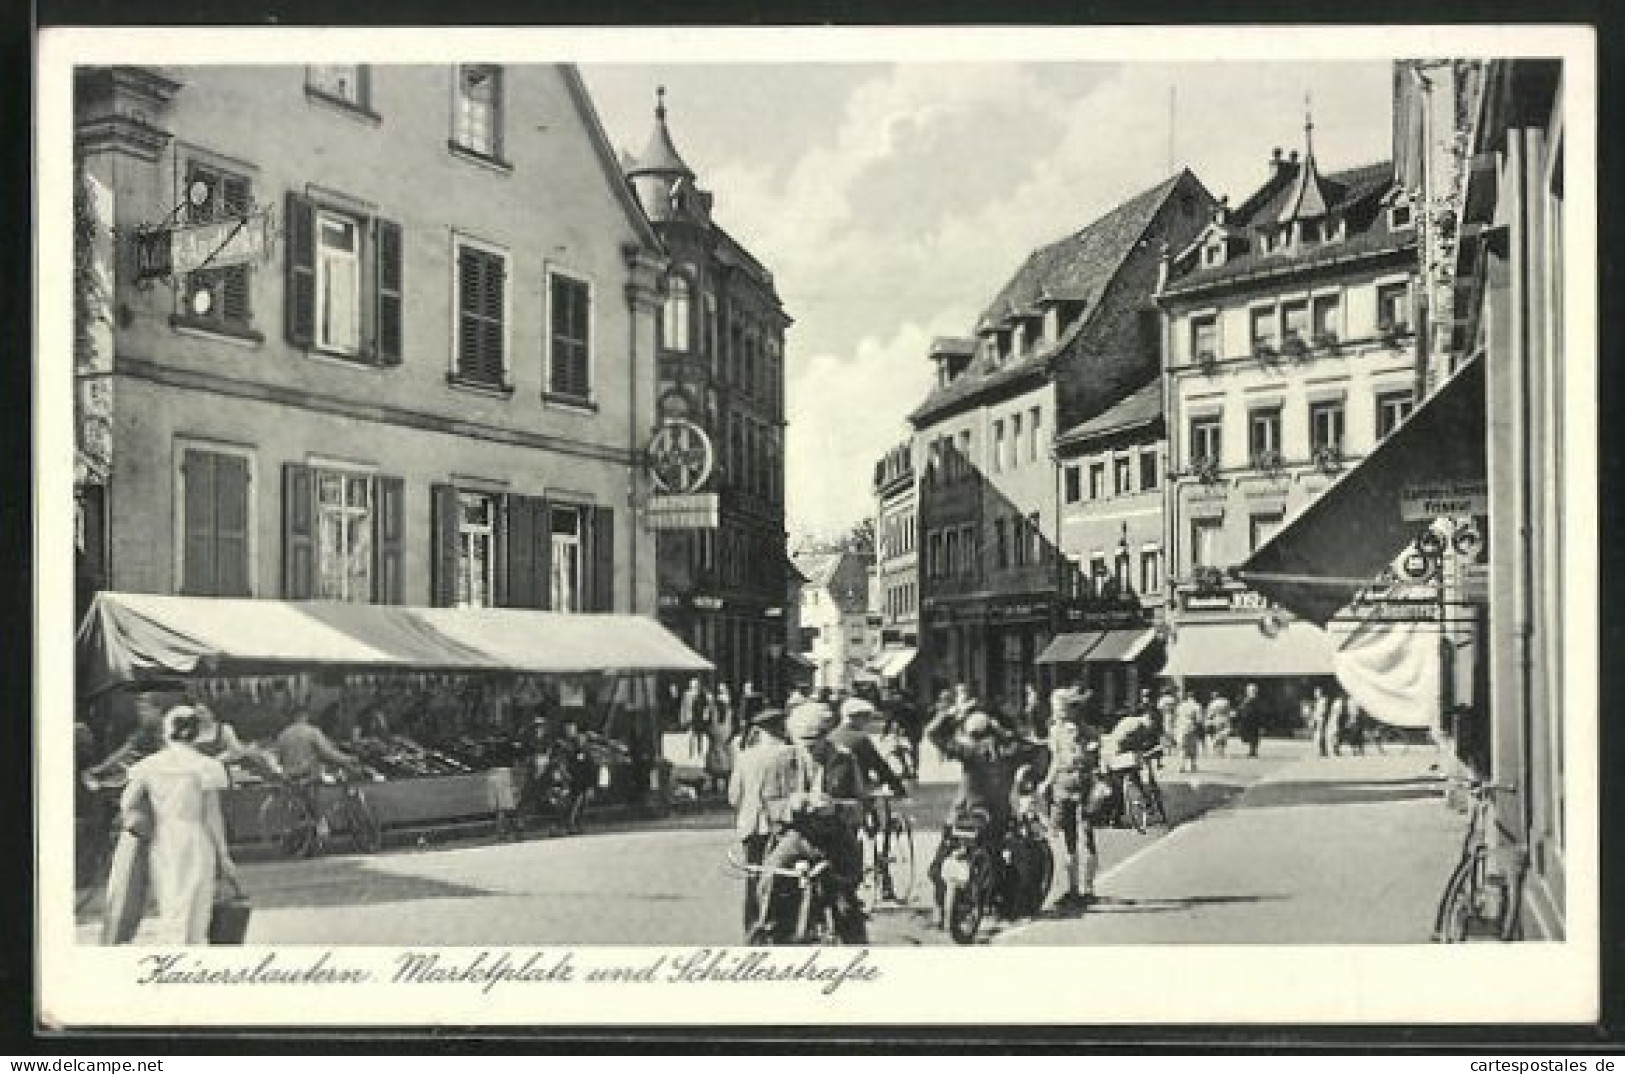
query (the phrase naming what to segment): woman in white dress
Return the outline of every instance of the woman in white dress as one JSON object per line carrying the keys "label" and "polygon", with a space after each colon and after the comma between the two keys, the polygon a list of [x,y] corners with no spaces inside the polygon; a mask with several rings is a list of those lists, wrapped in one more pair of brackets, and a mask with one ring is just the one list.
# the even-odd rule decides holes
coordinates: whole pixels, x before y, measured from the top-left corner
{"label": "woman in white dress", "polygon": [[205,756],[192,745],[200,730],[201,719],[190,705],[172,707],[163,717],[165,747],[131,766],[121,805],[128,812],[146,801],[154,821],[148,851],[151,888],[158,908],[154,942],[172,944],[205,944],[218,875],[238,884],[238,871],[228,849],[220,798],[228,783],[225,767],[218,761]]}

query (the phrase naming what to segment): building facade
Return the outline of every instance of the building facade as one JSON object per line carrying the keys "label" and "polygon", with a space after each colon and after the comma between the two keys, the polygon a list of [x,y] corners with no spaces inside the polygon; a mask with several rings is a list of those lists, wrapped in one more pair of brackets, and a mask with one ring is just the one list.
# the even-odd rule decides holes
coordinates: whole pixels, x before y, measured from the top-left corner
{"label": "building facade", "polygon": [[961,681],[1004,711],[1012,711],[1036,677],[1035,664],[1061,626],[1084,613],[1114,616],[1125,609],[1119,594],[1104,595],[1071,580],[1058,528],[1060,475],[1053,453],[1054,434],[1102,413],[1156,378],[1160,367],[1157,321],[1150,299],[1157,282],[1159,247],[1183,247],[1206,225],[1213,199],[1188,170],[1118,206],[1085,228],[1032,254],[979,319],[975,339],[938,339],[929,356],[938,369],[935,388],[910,418],[921,468],[918,485],[922,657],[926,684],[934,691]]}
{"label": "building facade", "polygon": [[889,450],[875,465],[873,488],[876,501],[876,587],[871,609],[879,618],[879,642],[871,669],[886,689],[919,701],[921,685],[914,669],[919,643],[919,596],[916,476],[912,442],[905,441]]}
{"label": "building facade", "polygon": [[713,199],[678,153],[669,132],[662,90],[646,150],[626,166],[627,180],[671,258],[658,340],[658,420],[686,420],[705,432],[713,448],[714,469],[704,489],[717,493],[720,505],[714,527],[662,531],[659,536],[660,617],[666,625],[717,666],[717,676],[737,693],[748,684],[777,698],[786,692],[781,662],[786,651],[784,481],[784,333],[791,322],[778,297],[771,272],[712,218]]}
{"label": "building facade", "polygon": [[[1076,591],[1070,595],[1081,605],[1085,598],[1126,600],[1138,606],[1141,623],[1154,624],[1162,621],[1166,589],[1163,506],[1166,440],[1162,381],[1159,377],[1096,416],[1059,433],[1054,444],[1060,475],[1060,542]],[[1088,659],[1096,649],[1082,653],[1080,674],[1087,687],[1094,690],[1104,711],[1113,712],[1129,702],[1157,671],[1165,648],[1149,634],[1142,634],[1136,645],[1109,659]],[[1133,624],[1133,617],[1125,617],[1106,626]],[[1067,627],[1081,626],[1081,613],[1074,623],[1068,615]]]}
{"label": "building facade", "polygon": [[875,637],[869,622],[869,597],[874,564],[873,555],[849,550],[826,552],[806,552],[795,555],[792,565],[806,580],[800,590],[799,624],[801,632],[799,652],[810,662],[814,689],[850,690],[859,682],[873,679],[867,670],[874,652],[872,644]]}
{"label": "building facade", "polygon": [[1268,180],[1238,208],[1220,205],[1196,241],[1171,253],[1158,299],[1164,314],[1169,472],[1165,506],[1171,639],[1168,674],[1236,694],[1248,680],[1260,683],[1269,716],[1282,728],[1296,726],[1300,701],[1315,679],[1332,674],[1331,650],[1323,630],[1289,616],[1261,621],[1271,603],[1228,573],[1403,422],[1415,405],[1414,293],[1416,245],[1413,205],[1395,185],[1390,161],[1322,175],[1307,126],[1305,156],[1273,154]]}
{"label": "building facade", "polygon": [[654,417],[653,361],[664,253],[623,182],[578,73],[568,66],[85,67],[75,74],[76,158],[106,210],[107,321],[110,472],[87,539],[108,589],[193,595],[654,613],[654,545],[630,509],[645,480],[641,457]]}

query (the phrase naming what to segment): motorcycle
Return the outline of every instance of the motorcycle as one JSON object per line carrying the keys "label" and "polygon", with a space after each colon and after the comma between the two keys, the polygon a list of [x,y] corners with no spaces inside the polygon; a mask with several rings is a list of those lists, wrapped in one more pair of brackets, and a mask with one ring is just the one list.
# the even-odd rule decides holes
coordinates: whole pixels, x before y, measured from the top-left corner
{"label": "motorcycle", "polygon": [[862,945],[868,942],[862,915],[843,914],[837,878],[828,859],[801,858],[788,867],[780,868],[742,863],[730,851],[729,860],[735,871],[754,884],[765,873],[773,874],[775,881],[766,916],[766,924],[753,928],[747,940],[753,946],[820,945]]}
{"label": "motorcycle", "polygon": [[943,924],[954,942],[964,945],[972,943],[988,911],[1008,921],[1038,913],[1047,897],[1054,870],[1053,854],[1043,833],[1041,819],[1029,796],[1002,833],[993,831],[992,818],[986,809],[976,808],[955,816],[945,837],[950,847],[941,864]]}

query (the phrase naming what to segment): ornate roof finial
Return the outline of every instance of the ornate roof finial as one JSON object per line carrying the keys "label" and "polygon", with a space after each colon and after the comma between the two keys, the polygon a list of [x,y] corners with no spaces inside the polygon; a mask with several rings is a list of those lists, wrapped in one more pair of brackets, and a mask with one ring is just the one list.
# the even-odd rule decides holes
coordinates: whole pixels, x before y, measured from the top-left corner
{"label": "ornate roof finial", "polygon": [[658,121],[664,122],[666,115],[666,109],[664,100],[666,89],[662,84],[657,87],[657,103],[655,111],[655,116]]}
{"label": "ornate roof finial", "polygon": [[1314,126],[1312,118],[1312,102],[1311,95],[1306,91],[1305,100],[1305,157],[1313,157],[1312,134]]}

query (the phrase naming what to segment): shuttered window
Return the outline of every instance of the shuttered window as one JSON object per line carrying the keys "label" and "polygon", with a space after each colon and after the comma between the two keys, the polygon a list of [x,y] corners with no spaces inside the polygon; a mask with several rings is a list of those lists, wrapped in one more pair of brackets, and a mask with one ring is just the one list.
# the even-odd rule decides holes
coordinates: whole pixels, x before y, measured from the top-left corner
{"label": "shuttered window", "polygon": [[[188,274],[184,290],[182,319],[209,327],[246,332],[252,329],[251,288],[252,264],[242,264],[219,268],[208,268]],[[253,205],[251,184],[247,177],[231,173],[210,164],[194,161],[187,164],[184,190],[187,194],[188,223],[197,225],[226,220],[248,214]],[[201,184],[207,193],[200,203],[194,203],[189,196],[194,184]]]}
{"label": "shuttered window", "polygon": [[296,346],[371,364],[399,365],[403,357],[402,303],[404,276],[401,226],[390,220],[318,207],[312,200],[290,192],[285,206],[286,330],[288,341]]}
{"label": "shuttered window", "polygon": [[183,452],[180,475],[183,522],[180,591],[183,595],[227,597],[251,597],[249,555],[249,460],[242,455],[189,448]]}
{"label": "shuttered window", "polygon": [[506,387],[505,356],[505,305],[506,259],[502,254],[459,244],[457,261],[457,331],[456,378],[469,383],[497,388]]}
{"label": "shuttered window", "polygon": [[292,463],[285,465],[283,479],[283,595],[285,599],[321,599],[380,604],[404,604],[405,493],[402,478],[318,468]]}
{"label": "shuttered window", "polygon": [[551,394],[584,401],[590,399],[590,289],[588,283],[555,272],[550,274],[550,355],[549,390]]}

